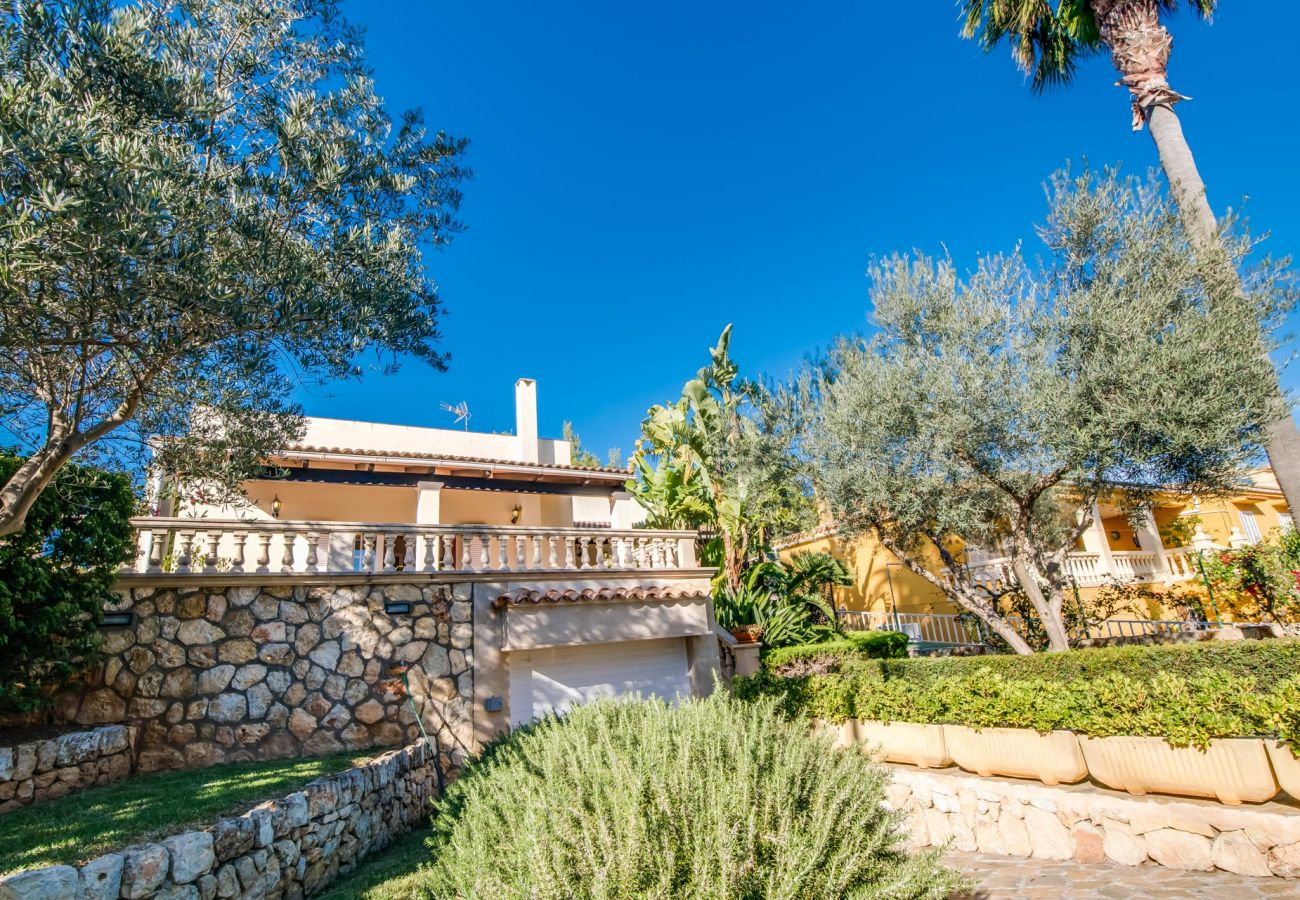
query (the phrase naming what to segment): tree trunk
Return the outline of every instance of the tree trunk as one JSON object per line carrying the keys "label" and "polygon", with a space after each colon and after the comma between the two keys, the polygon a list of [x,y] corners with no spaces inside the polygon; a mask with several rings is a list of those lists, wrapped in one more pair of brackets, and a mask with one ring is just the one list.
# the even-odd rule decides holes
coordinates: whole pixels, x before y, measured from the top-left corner
{"label": "tree trunk", "polygon": [[[1135,131],[1148,124],[1167,180],[1192,244],[1202,253],[1220,251],[1216,219],[1208,202],[1206,191],[1173,105],[1185,97],[1168,87],[1167,66],[1173,39],[1160,21],[1160,10],[1156,0],[1090,0],[1102,40],[1111,52],[1113,62],[1133,98]],[[1300,510],[1300,433],[1289,410],[1269,427],[1267,450],[1269,461],[1291,511]]]}
{"label": "tree trunk", "polygon": [[50,483],[71,454],[62,452],[63,448],[60,442],[49,442],[20,465],[0,489],[0,539],[23,530],[27,514],[42,492]]}
{"label": "tree trunk", "polygon": [[1038,613],[1049,643],[1049,650],[1056,652],[1067,652],[1070,648],[1068,638],[1059,608],[1059,604],[1044,596],[1036,573],[1031,572],[1023,560],[1018,559],[1013,562],[1013,573]]}

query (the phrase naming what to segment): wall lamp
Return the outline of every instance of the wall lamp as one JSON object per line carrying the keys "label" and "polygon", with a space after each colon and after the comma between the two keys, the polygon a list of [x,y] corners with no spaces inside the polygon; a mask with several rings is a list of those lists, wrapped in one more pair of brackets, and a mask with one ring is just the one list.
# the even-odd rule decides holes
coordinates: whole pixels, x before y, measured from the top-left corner
{"label": "wall lamp", "polygon": [[384,606],[385,613],[389,615],[409,615],[412,610],[412,603],[403,601],[385,601]]}
{"label": "wall lamp", "polygon": [[133,612],[126,611],[124,612],[105,612],[102,617],[101,627],[129,627],[133,622]]}
{"label": "wall lamp", "polygon": [[515,504],[511,512],[511,524],[517,524],[522,514],[522,509],[520,504]]}
{"label": "wall lamp", "polygon": [[282,506],[282,502],[276,493],[271,503],[271,511],[274,518],[279,518]]}

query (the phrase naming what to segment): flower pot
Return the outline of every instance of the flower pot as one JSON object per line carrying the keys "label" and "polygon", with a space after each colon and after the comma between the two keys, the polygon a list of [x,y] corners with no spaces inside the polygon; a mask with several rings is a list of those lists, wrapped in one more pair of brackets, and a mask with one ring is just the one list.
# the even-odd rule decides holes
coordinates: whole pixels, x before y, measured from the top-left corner
{"label": "flower pot", "polygon": [[1089,738],[1080,736],[1079,740],[1091,776],[1106,786],[1140,796],[1149,792],[1218,799],[1222,803],[1236,805],[1245,802],[1259,803],[1271,799],[1279,789],[1262,740],[1254,738],[1215,739],[1204,752],[1192,747],[1175,748],[1162,738],[1127,736]]}
{"label": "flower pot", "polygon": [[847,719],[840,723],[833,723],[814,718],[811,722],[811,731],[813,735],[825,734],[833,738],[835,748],[840,749],[855,746],[857,742],[855,720]]}
{"label": "flower pot", "polygon": [[857,742],[877,747],[874,754],[877,759],[911,764],[923,768],[950,766],[953,761],[946,744],[942,725],[899,722],[886,723],[872,720],[858,720],[856,731]]}
{"label": "flower pot", "polygon": [[1061,730],[1041,734],[1031,729],[1007,728],[989,728],[978,730],[964,726],[944,725],[943,730],[948,749],[957,765],[982,776],[999,775],[1037,779],[1048,785],[1079,782],[1085,778],[1088,772],[1077,738],[1072,732]]}
{"label": "flower pot", "polygon": [[761,637],[761,629],[757,627],[737,627],[729,630],[738,643],[754,643],[759,641]]}
{"label": "flower pot", "polygon": [[1300,800],[1300,760],[1295,757],[1292,751],[1291,741],[1264,740],[1264,744],[1276,778],[1282,790],[1286,791],[1291,797]]}

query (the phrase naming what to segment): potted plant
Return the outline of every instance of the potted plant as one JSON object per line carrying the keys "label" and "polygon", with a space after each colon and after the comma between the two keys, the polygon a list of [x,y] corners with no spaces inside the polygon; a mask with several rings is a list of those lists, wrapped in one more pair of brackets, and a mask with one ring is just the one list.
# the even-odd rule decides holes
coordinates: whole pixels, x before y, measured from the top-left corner
{"label": "potted plant", "polygon": [[856,737],[860,743],[871,745],[877,758],[885,761],[906,763],[925,768],[950,766],[953,762],[944,738],[943,725],[936,723],[943,706],[943,700],[936,692],[918,691],[904,681],[895,679],[873,680],[860,684],[852,699],[857,720]]}

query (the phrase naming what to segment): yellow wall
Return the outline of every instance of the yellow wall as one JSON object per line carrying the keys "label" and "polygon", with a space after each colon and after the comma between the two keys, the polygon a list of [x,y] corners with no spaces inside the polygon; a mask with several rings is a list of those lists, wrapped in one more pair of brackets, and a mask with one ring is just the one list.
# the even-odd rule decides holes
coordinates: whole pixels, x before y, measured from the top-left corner
{"label": "yellow wall", "polygon": [[[963,610],[948,601],[942,591],[908,570],[870,533],[848,541],[834,535],[807,540],[781,550],[783,560],[802,552],[827,552],[844,562],[854,578],[854,586],[835,589],[835,604],[851,610],[876,611],[959,613]],[[1218,546],[1229,547],[1233,528],[1244,534],[1240,513],[1244,509],[1255,512],[1261,534],[1265,537],[1281,527],[1280,513],[1286,513],[1285,500],[1265,492],[1245,491],[1229,498],[1201,499],[1199,515],[1201,526]],[[1103,516],[1102,527],[1112,550],[1136,550],[1133,528],[1122,515]],[[1183,511],[1191,514],[1191,499],[1170,494],[1152,511],[1158,528],[1163,528]],[[1116,617],[1178,618],[1177,609],[1156,599],[1143,601],[1145,608],[1116,612]],[[1080,587],[1079,600],[1091,610],[1100,588]],[[944,571],[937,551],[929,547],[925,555],[928,570],[935,572]],[[1181,582],[1173,586],[1182,593],[1203,591],[1198,580]],[[1169,590],[1162,582],[1147,585],[1155,595]],[[1065,598],[1067,603],[1074,603],[1073,592]],[[1226,609],[1219,612],[1230,618]],[[1120,538],[1111,537],[1116,530]]]}
{"label": "yellow wall", "polygon": [[[835,604],[851,610],[910,613],[932,612],[945,613],[961,612],[940,590],[902,565],[894,554],[882,546],[874,536],[863,535],[853,541],[846,541],[834,536],[808,541],[781,551],[780,556],[787,560],[796,553],[813,552],[828,553],[844,562],[856,581],[852,587],[835,587]],[[942,571],[942,566],[937,551],[930,547],[925,554],[930,571]]]}
{"label": "yellow wall", "polygon": [[440,501],[440,521],[444,524],[510,525],[513,507],[518,504],[521,509],[518,526],[568,526],[572,524],[571,501],[568,496],[554,495],[522,494],[442,489]]}
{"label": "yellow wall", "polygon": [[398,487],[323,484],[281,481],[252,481],[245,484],[248,501],[269,514],[273,497],[278,495],[281,501],[280,518],[285,520],[414,523],[416,519],[417,490],[413,487]]}

